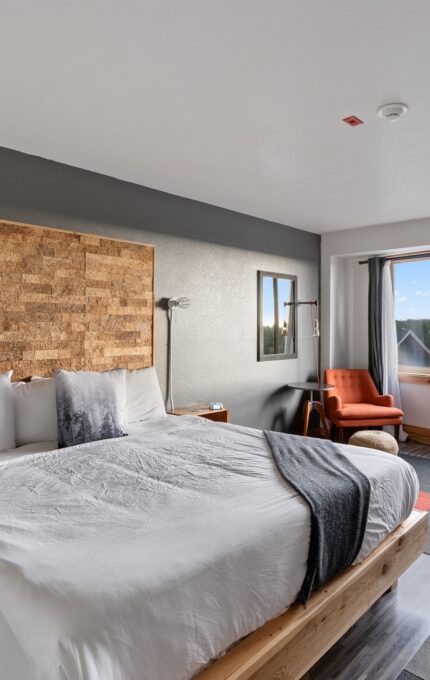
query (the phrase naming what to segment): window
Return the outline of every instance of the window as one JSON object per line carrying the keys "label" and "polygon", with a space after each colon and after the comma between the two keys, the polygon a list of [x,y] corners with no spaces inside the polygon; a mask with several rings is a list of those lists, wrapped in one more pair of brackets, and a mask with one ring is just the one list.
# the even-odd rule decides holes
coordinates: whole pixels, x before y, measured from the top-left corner
{"label": "window", "polygon": [[398,351],[399,373],[430,374],[430,254],[428,259],[420,259],[397,262],[393,266],[395,305]]}

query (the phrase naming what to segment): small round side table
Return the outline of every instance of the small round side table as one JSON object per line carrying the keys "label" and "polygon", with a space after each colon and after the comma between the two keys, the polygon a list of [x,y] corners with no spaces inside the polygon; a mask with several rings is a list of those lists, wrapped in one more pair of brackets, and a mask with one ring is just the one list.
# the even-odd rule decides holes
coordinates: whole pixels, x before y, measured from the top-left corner
{"label": "small round side table", "polygon": [[321,401],[314,399],[314,392],[319,392],[321,393],[335,389],[335,386],[330,384],[313,382],[305,382],[301,383],[291,383],[287,384],[287,387],[304,391],[309,391],[310,395],[310,399],[305,401],[303,408],[302,423],[302,436],[308,436],[309,422],[310,416],[312,412],[318,413],[320,422],[321,429],[325,437],[329,439],[330,435],[327,426]]}

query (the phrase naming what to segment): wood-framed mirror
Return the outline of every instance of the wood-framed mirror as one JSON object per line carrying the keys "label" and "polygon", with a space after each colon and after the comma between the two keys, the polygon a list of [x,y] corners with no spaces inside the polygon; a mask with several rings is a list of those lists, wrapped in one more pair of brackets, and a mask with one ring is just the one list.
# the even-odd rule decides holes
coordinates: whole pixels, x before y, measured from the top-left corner
{"label": "wood-framed mirror", "polygon": [[258,271],[258,361],[290,359],[297,357],[297,276],[271,272]]}

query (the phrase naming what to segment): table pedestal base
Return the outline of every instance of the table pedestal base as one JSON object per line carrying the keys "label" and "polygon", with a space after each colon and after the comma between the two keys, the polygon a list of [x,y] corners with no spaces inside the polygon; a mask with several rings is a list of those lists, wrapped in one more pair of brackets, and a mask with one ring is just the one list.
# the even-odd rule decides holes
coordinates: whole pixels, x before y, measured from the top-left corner
{"label": "table pedestal base", "polygon": [[320,428],[325,438],[330,438],[330,434],[327,425],[322,404],[320,401],[311,400],[307,400],[304,404],[303,410],[302,431],[302,436],[308,436],[310,416],[312,412],[318,413],[320,424]]}

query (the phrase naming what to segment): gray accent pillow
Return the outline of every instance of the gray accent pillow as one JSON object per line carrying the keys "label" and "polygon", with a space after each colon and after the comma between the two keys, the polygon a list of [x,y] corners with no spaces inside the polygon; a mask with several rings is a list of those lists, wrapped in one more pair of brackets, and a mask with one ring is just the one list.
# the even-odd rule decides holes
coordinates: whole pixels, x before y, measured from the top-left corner
{"label": "gray accent pillow", "polygon": [[119,423],[118,411],[114,380],[110,374],[84,371],[73,372],[58,370],[55,374],[57,414],[58,428],[58,446],[62,448],[88,442],[122,436],[123,433]]}

